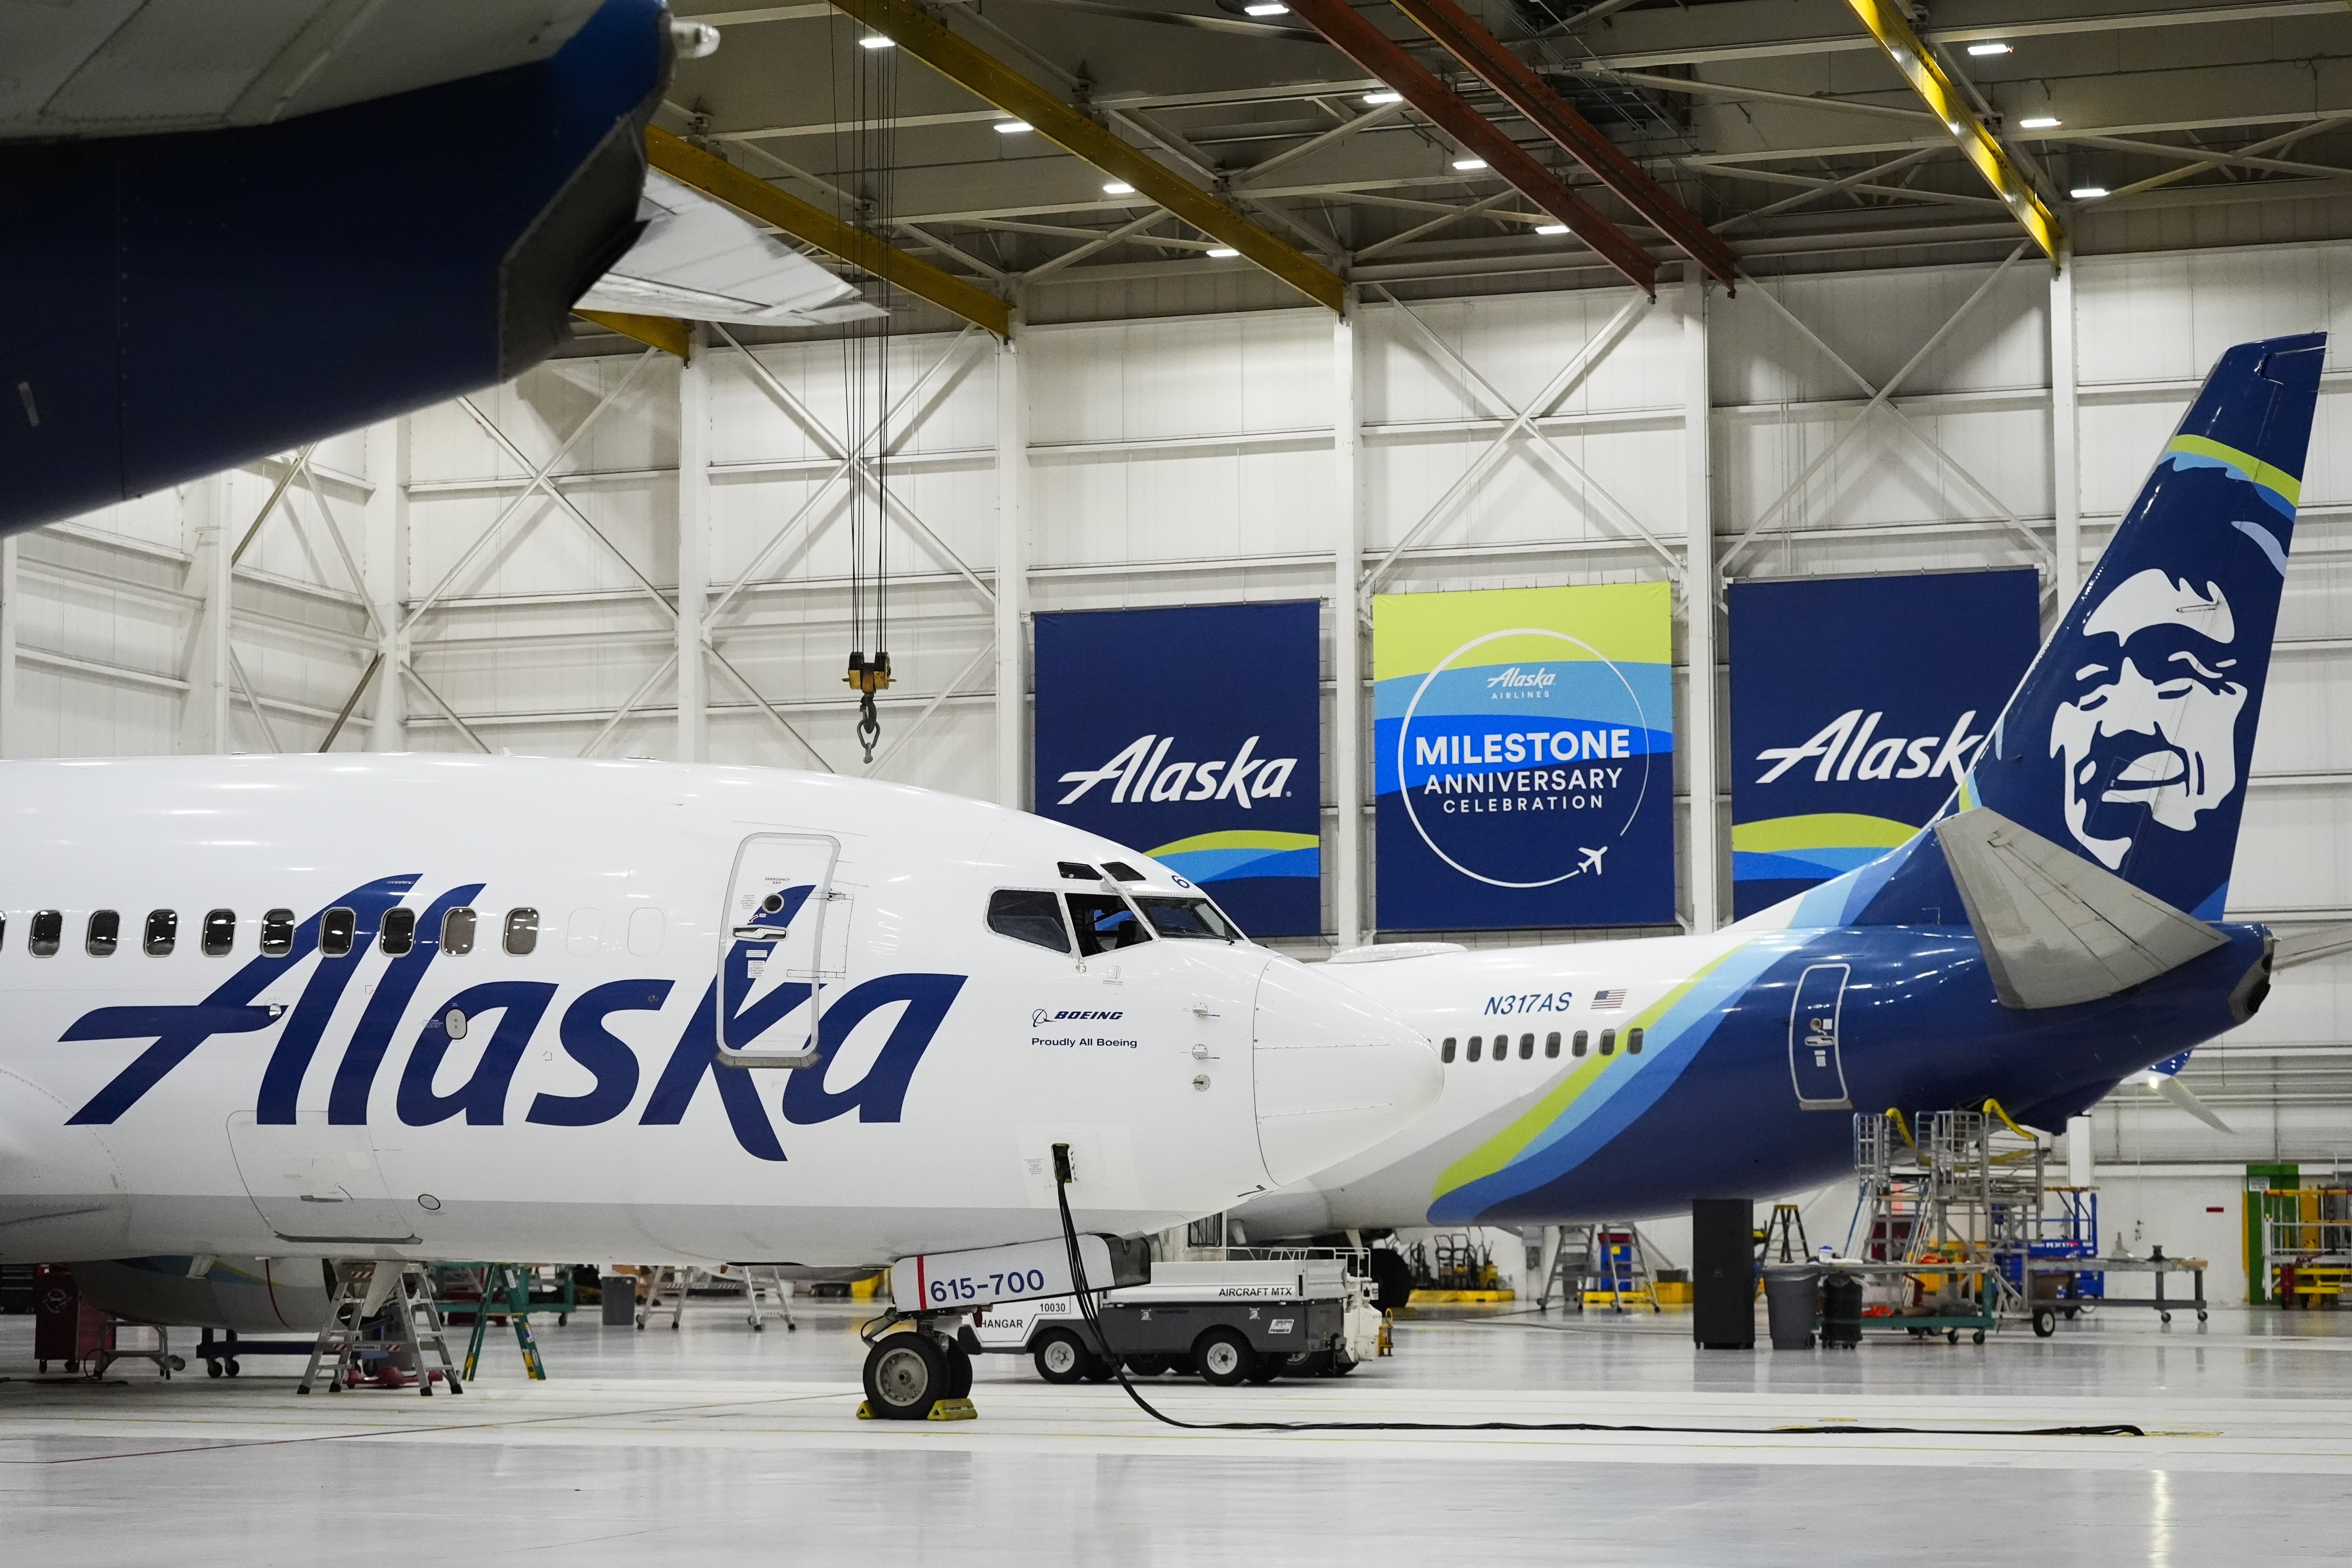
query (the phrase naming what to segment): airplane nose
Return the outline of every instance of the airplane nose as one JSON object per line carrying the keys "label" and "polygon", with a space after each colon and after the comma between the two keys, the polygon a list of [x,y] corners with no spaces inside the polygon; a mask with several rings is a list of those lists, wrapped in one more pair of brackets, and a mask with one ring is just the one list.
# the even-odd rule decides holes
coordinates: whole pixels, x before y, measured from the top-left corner
{"label": "airplane nose", "polygon": [[1435,1103],[1442,1089],[1443,1070],[1430,1044],[1386,1005],[1288,960],[1276,960],[1260,978],[1255,1014],[1254,1056],[1260,1148],[1267,1171],[1278,1185],[1313,1175],[1402,1130]]}

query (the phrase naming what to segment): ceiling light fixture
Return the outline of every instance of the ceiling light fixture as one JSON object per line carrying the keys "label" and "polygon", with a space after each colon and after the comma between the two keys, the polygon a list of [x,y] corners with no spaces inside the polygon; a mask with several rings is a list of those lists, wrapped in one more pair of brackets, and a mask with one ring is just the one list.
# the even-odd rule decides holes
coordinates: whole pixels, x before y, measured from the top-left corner
{"label": "ceiling light fixture", "polygon": [[1569,234],[1570,230],[1566,224],[1552,223],[1535,226],[1533,233],[1541,236],[1558,236]]}
{"label": "ceiling light fixture", "polygon": [[860,47],[869,50],[877,50],[896,47],[896,40],[884,35],[866,35],[858,40]]}
{"label": "ceiling light fixture", "polygon": [[2077,200],[2085,200],[2105,197],[2110,194],[2107,187],[2092,185],[2073,188],[2069,193],[2071,197]]}
{"label": "ceiling light fixture", "polygon": [[1486,169],[1488,165],[1484,159],[1474,157],[1466,157],[1454,160],[1451,166],[1456,171],[1466,172]]}
{"label": "ceiling light fixture", "polygon": [[1030,123],[1018,120],[1006,120],[992,123],[992,129],[999,134],[1012,134],[1028,132],[1034,129]]}
{"label": "ceiling light fixture", "polygon": [[1237,258],[1240,254],[1238,249],[1229,247],[1216,247],[1206,250],[1205,255],[1211,258],[1226,259]]}
{"label": "ceiling light fixture", "polygon": [[1980,58],[2008,55],[2012,52],[2012,46],[2004,42],[1986,42],[1968,45],[1967,52],[1969,56]]}
{"label": "ceiling light fixture", "polygon": [[2018,121],[2019,128],[2026,130],[2038,130],[2056,128],[2062,123],[2058,118],[2052,116],[2034,116],[2021,119]]}
{"label": "ceiling light fixture", "polygon": [[1402,102],[1402,93],[1391,90],[1375,90],[1362,95],[1362,101],[1368,105],[1380,106]]}
{"label": "ceiling light fixture", "polygon": [[1117,196],[1134,195],[1137,187],[1126,182],[1113,181],[1103,185],[1102,190],[1105,195]]}

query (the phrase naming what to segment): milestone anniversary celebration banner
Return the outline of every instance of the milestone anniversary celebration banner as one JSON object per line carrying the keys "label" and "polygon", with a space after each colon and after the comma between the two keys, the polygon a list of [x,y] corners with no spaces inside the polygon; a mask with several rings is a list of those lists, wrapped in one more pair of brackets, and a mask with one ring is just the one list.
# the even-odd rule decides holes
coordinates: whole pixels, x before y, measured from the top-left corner
{"label": "milestone anniversary celebration banner", "polygon": [[1207,891],[1253,936],[1320,933],[1319,604],[1307,602],[1052,613],[1035,616],[1035,796],[1039,814],[1107,837],[1157,858]]}
{"label": "milestone anniversary celebration banner", "polygon": [[1377,595],[1373,604],[1379,926],[1389,931],[1671,923],[1675,919],[1671,585],[1656,583]]}
{"label": "milestone anniversary celebration banner", "polygon": [[1743,918],[1875,858],[1918,830],[1952,794],[2032,658],[2039,642],[2039,579],[2035,570],[2018,570],[1730,584],[1728,588],[1734,914]]}

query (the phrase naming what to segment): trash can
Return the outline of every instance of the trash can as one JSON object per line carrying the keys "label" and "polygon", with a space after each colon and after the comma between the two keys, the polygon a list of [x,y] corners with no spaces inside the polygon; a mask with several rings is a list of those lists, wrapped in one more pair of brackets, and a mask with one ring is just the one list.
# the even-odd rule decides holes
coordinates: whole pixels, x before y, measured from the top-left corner
{"label": "trash can", "polygon": [[604,1276],[601,1281],[601,1326],[632,1327],[635,1321],[637,1283],[634,1276]]}
{"label": "trash can", "polygon": [[1769,1336],[1774,1351],[1811,1349],[1821,1295],[1821,1270],[1814,1263],[1767,1264],[1763,1272]]}
{"label": "trash can", "polygon": [[1860,1344],[1863,1318],[1863,1285],[1860,1277],[1831,1271],[1820,1286],[1822,1307],[1822,1343],[1825,1347],[1856,1348]]}

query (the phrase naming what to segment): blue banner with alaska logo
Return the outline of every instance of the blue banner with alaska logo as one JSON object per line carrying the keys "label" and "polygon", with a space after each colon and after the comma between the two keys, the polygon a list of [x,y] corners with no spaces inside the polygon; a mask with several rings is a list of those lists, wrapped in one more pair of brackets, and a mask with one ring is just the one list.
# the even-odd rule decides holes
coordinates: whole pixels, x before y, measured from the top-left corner
{"label": "blue banner with alaska logo", "polygon": [[2032,569],[1730,584],[1728,588],[1734,910],[1744,918],[1869,861],[1910,837],[1950,797],[2033,656],[2039,640],[2039,580]]}
{"label": "blue banner with alaska logo", "polygon": [[1671,923],[1675,918],[1671,586],[1662,582],[1380,595],[1373,600],[1379,925],[1383,929],[1425,931]]}
{"label": "blue banner with alaska logo", "polygon": [[1038,813],[1133,847],[1206,889],[1252,935],[1313,935],[1322,931],[1320,860],[1319,604],[1306,602],[1053,613],[1035,616],[1035,793]]}

